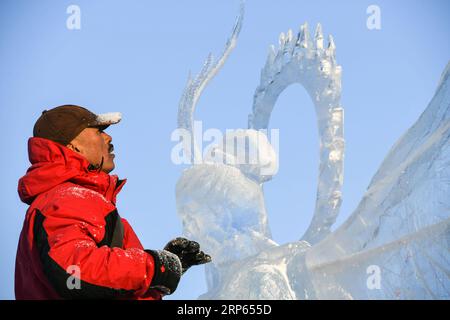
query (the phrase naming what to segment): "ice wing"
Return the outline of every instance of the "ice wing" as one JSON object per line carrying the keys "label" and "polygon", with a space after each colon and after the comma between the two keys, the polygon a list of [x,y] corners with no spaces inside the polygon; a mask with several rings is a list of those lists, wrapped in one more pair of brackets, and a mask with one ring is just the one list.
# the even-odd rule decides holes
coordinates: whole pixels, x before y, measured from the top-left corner
{"label": "ice wing", "polygon": [[399,140],[391,149],[369,186],[357,209],[345,223],[333,233],[309,250],[303,258],[303,273],[299,274],[293,270],[290,276],[298,290],[297,296],[324,299],[384,299],[450,299],[450,257],[449,253],[450,235],[450,120],[449,63],[443,74],[438,88],[433,99],[417,121]]}

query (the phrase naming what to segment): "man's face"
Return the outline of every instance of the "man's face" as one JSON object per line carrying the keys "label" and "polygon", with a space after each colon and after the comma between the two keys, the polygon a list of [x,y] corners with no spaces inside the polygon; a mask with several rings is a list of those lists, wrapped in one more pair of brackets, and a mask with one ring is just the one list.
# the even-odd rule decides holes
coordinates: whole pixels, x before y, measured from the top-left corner
{"label": "man's face", "polygon": [[112,137],[107,134],[98,128],[86,128],[74,139],[66,146],[84,156],[89,162],[91,164],[95,166],[100,166],[103,156],[103,162],[102,171],[109,173],[116,167],[113,160],[115,156],[113,153]]}

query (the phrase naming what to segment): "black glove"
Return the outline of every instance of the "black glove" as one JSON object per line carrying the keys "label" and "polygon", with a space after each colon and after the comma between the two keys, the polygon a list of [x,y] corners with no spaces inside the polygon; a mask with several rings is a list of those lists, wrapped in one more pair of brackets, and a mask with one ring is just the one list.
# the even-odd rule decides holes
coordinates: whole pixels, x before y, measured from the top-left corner
{"label": "black glove", "polygon": [[203,264],[211,262],[211,257],[207,254],[200,250],[200,246],[197,242],[186,239],[186,238],[179,237],[175,239],[170,241],[164,248],[164,250],[171,252],[178,256],[181,261],[182,269],[182,273],[185,273],[191,266]]}
{"label": "black glove", "polygon": [[150,289],[156,289],[160,291],[165,295],[172,294],[176,289],[180,280],[182,273],[182,266],[180,260],[178,256],[168,251],[162,250],[144,250],[148,253],[153,257],[155,262],[154,275],[152,281],[150,285]]}

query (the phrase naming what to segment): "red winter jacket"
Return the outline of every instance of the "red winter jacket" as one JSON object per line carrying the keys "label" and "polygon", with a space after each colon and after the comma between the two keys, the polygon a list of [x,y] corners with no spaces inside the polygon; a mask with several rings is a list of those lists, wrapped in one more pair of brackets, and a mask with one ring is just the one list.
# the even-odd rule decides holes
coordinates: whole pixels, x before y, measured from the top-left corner
{"label": "red winter jacket", "polygon": [[[116,206],[116,197],[126,180],[118,180],[117,176],[89,170],[89,163],[85,158],[65,147],[49,140],[40,138],[29,138],[29,158],[32,165],[19,181],[18,190],[21,200],[29,205],[19,242],[16,260],[15,285],[16,299],[102,298],[149,299],[162,299],[158,291],[149,289],[155,270],[154,257],[145,251],[136,235],[126,220],[120,218]],[[118,225],[120,230],[119,245],[112,237]]]}

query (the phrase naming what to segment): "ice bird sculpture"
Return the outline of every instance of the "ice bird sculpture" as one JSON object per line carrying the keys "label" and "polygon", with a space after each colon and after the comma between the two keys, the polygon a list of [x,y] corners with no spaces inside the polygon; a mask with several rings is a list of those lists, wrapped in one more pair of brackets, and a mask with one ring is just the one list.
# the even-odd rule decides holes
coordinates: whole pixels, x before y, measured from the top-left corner
{"label": "ice bird sculpture", "polygon": [[[202,156],[192,137],[194,165],[184,171],[176,186],[177,212],[182,221],[185,235],[200,242],[205,250],[213,255],[213,263],[206,266],[208,292],[199,298],[207,299],[450,299],[450,97],[449,86],[450,62],[445,70],[433,99],[418,120],[394,145],[372,180],[358,207],[346,222],[334,232],[329,231],[340,209],[344,159],[343,110],[340,104],[341,82],[341,67],[336,63],[334,42],[331,36],[325,49],[321,25],[317,26],[314,38],[310,37],[307,24],[303,24],[297,36],[291,31],[280,35],[278,49],[271,46],[267,62],[261,73],[261,81],[255,93],[253,108],[248,120],[248,129],[239,129],[224,140],[244,134],[263,156],[261,162],[248,165],[239,165],[221,143],[213,150],[231,161],[221,162],[214,158],[200,159]],[[320,142],[320,164],[316,206],[311,224],[299,242],[280,245],[272,240],[265,207],[262,185],[276,174],[277,158],[266,136],[257,130],[267,128],[272,110],[280,93],[292,83],[300,83],[305,87],[315,105],[318,122]],[[194,79],[190,78],[180,103],[177,125],[195,135],[193,122],[195,107],[204,88],[222,66],[235,45],[242,23],[244,9],[241,5],[241,11],[221,58],[215,60],[209,56],[200,74]]]}

